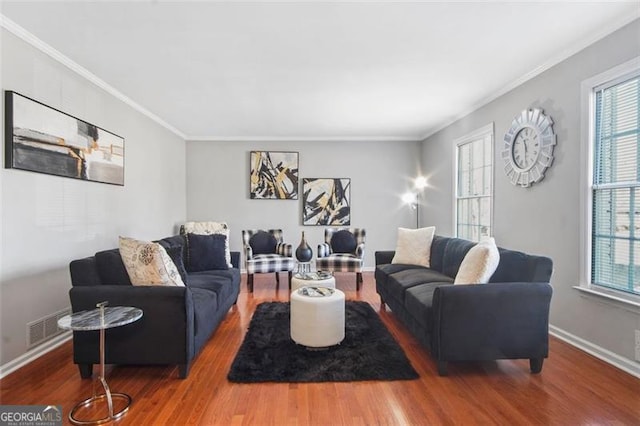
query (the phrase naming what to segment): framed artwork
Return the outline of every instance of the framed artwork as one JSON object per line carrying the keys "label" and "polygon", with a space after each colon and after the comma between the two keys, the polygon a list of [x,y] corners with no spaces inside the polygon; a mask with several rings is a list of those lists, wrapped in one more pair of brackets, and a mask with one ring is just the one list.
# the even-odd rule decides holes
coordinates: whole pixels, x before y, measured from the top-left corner
{"label": "framed artwork", "polygon": [[250,158],[250,199],[298,199],[298,152],[251,151]]}
{"label": "framed artwork", "polygon": [[337,226],[350,225],[350,197],[351,187],[349,178],[303,178],[303,225],[326,225]]}
{"label": "framed artwork", "polygon": [[116,185],[124,186],[124,138],[32,99],[12,91],[5,91],[5,167]]}

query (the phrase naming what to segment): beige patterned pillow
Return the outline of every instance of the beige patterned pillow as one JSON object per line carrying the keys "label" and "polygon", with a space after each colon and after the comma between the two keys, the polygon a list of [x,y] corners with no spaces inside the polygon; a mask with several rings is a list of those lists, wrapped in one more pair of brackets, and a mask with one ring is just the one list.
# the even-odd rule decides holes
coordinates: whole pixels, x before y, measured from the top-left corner
{"label": "beige patterned pillow", "polygon": [[141,241],[130,238],[119,237],[119,251],[132,284],[138,286],[162,285],[171,286],[185,286],[174,263],[168,255],[163,247],[156,243]]}
{"label": "beige patterned pillow", "polygon": [[392,264],[405,264],[418,265],[426,267],[430,267],[430,254],[431,246],[435,232],[435,227],[428,227],[416,229],[398,228],[397,244],[395,254],[392,260]]}
{"label": "beige patterned pillow", "polygon": [[486,237],[468,251],[461,264],[455,279],[454,284],[487,284],[489,280],[497,268],[500,260],[500,256],[494,238]]}
{"label": "beige patterned pillow", "polygon": [[186,222],[183,227],[184,233],[186,234],[190,233],[200,235],[222,234],[226,236],[225,249],[225,259],[229,268],[233,267],[231,260],[229,242],[229,229],[226,222],[218,222],[207,221],[203,222]]}

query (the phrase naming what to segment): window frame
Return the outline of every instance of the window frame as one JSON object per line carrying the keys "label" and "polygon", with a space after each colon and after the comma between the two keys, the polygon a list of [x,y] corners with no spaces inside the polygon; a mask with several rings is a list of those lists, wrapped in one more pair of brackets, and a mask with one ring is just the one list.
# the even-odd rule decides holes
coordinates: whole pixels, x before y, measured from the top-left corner
{"label": "window frame", "polygon": [[460,137],[455,139],[453,145],[453,180],[454,184],[453,193],[453,230],[452,235],[459,237],[458,232],[458,204],[459,196],[458,192],[459,184],[459,158],[460,146],[482,139],[488,136],[490,139],[489,145],[490,149],[491,167],[490,178],[490,189],[489,193],[490,201],[489,236],[493,236],[494,232],[494,212],[495,188],[494,184],[495,176],[495,141],[494,122],[490,123]]}
{"label": "window frame", "polygon": [[592,271],[593,196],[593,182],[595,147],[595,111],[596,91],[605,86],[611,86],[633,77],[640,75],[640,55],[626,62],[585,80],[581,84],[581,96],[580,103],[581,107],[580,152],[580,166],[581,171],[580,184],[580,268],[579,283],[574,288],[588,294],[594,295],[632,307],[635,312],[640,308],[640,296],[634,294],[591,283]]}

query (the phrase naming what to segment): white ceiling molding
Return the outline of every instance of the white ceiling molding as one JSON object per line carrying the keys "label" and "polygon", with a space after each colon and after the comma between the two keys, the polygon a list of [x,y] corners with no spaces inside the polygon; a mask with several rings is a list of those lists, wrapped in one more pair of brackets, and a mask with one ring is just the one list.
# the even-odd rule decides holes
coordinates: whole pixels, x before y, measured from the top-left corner
{"label": "white ceiling molding", "polygon": [[2,14],[0,14],[0,26],[19,38],[68,68],[95,85],[155,122],[184,140],[187,138],[185,134],[150,111],[140,105],[92,73],[37,37]]}
{"label": "white ceiling molding", "polygon": [[[435,1],[434,7],[412,7],[419,2],[397,0],[407,7],[389,8],[387,2],[379,2],[365,20],[354,2],[334,2],[345,8],[319,7],[326,2],[309,1],[304,7],[284,7],[282,2],[249,2],[239,8],[228,2],[189,2],[179,5],[168,2],[127,2],[116,6],[107,2],[94,3],[78,9],[68,2],[5,2],[0,15],[0,26],[185,140],[198,141],[421,141],[519,86],[605,36],[640,17],[640,9],[626,2],[585,2],[583,6],[567,6],[570,2],[538,7],[536,2],[483,3],[482,8],[463,1],[456,7]],[[515,19],[505,19],[524,13],[540,18],[553,11],[559,12],[536,37],[529,21],[528,34],[521,43],[499,34],[520,29]],[[460,41],[474,34],[451,33],[447,20],[466,23],[463,28],[475,29],[479,17],[492,23],[494,30],[474,39],[474,50]],[[128,61],[140,59],[136,73],[124,74],[107,59],[115,55]],[[520,44],[533,47],[538,56],[527,62],[515,61]],[[496,66],[495,49],[502,48],[514,67]],[[264,23],[264,13],[278,22],[279,32]],[[487,73],[478,85],[477,73],[468,61]],[[185,26],[173,25],[164,29],[177,15]],[[119,31],[112,33],[106,22],[117,22]],[[218,24],[210,28],[202,24],[213,19]],[[58,14],[62,25],[49,18]],[[381,22],[390,33],[379,32]],[[262,3],[274,5],[270,8],[255,6]],[[86,36],[79,42],[78,33]]]}
{"label": "white ceiling molding", "polygon": [[276,141],[280,142],[285,141],[320,142],[419,142],[423,139],[417,137],[397,136],[341,136],[321,137],[299,136],[242,136],[244,137],[232,136],[225,137],[217,136],[197,136],[185,138],[188,141],[201,141],[222,142],[245,141],[265,142]]}
{"label": "white ceiling molding", "polygon": [[510,83],[506,85],[500,90],[487,97],[440,125],[429,131],[418,139],[422,141],[442,130],[464,117],[512,90],[537,76],[601,39],[637,19],[640,18],[640,7],[633,13],[624,17],[618,21],[602,27],[599,31],[593,33],[588,37],[568,48],[543,64]]}

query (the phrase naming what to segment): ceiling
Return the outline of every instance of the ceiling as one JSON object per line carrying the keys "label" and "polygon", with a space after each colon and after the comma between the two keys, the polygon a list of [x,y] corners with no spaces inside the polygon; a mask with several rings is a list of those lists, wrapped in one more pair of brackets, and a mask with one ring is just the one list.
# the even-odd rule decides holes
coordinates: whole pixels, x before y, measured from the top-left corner
{"label": "ceiling", "polygon": [[186,139],[236,140],[420,140],[449,123],[512,88],[605,35],[640,16],[639,1],[613,2],[505,2],[311,1],[130,1],[118,2],[58,1],[4,1],[0,3],[6,29],[21,27],[93,75],[102,85]]}

